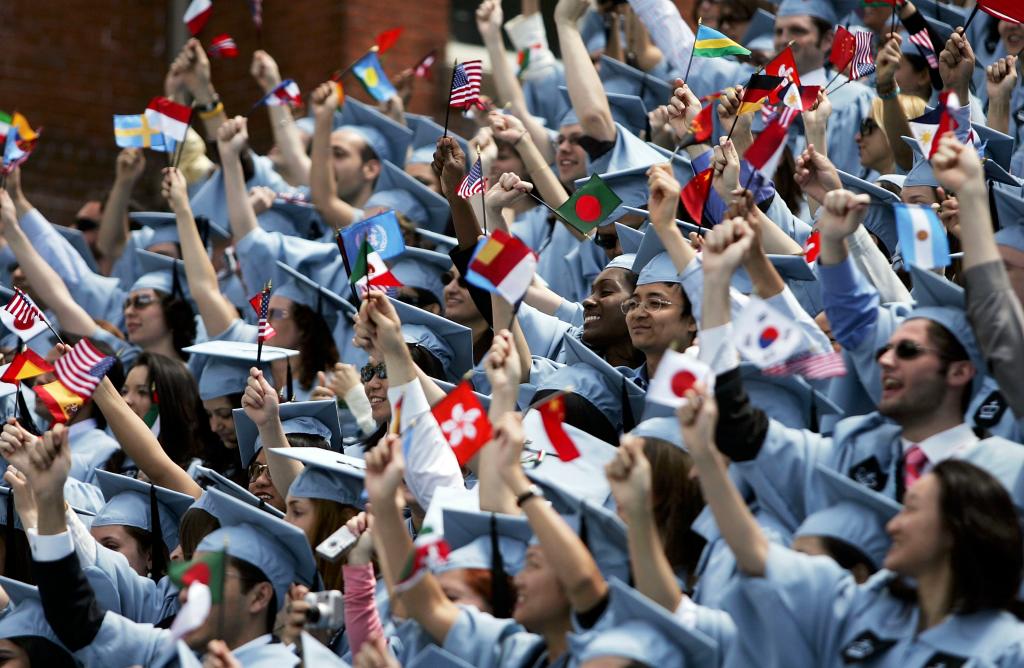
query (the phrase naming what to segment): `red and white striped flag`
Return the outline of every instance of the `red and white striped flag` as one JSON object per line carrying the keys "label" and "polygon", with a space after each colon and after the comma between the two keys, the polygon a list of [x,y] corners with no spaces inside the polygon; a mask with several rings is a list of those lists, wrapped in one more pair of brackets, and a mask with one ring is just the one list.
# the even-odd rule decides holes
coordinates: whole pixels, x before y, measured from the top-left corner
{"label": "red and white striped flag", "polygon": [[228,59],[238,57],[239,51],[233,38],[226,34],[222,34],[212,38],[210,47],[207,52],[211,57]]}
{"label": "red and white striped flag", "polygon": [[276,335],[276,330],[269,324],[268,317],[270,294],[270,289],[267,287],[255,296],[251,298],[249,302],[257,314],[258,318],[258,342],[264,342]]}
{"label": "red and white striped flag", "polygon": [[14,295],[0,311],[0,322],[19,337],[23,341],[28,341],[48,328],[45,318],[40,310],[22,290],[14,287]]}
{"label": "red and white striped flag", "polygon": [[931,69],[938,69],[938,61],[933,44],[926,27],[921,30],[909,36],[909,41],[920,48],[928,64]]}
{"label": "red and white striped flag", "polygon": [[871,32],[862,31],[855,33],[855,51],[851,71],[851,79],[856,80],[869,75],[875,71],[875,65],[872,50],[872,43],[873,35]]}
{"label": "red and white striped flag", "polygon": [[846,375],[846,369],[841,352],[831,351],[824,353],[811,353],[795,357],[780,364],[768,367],[762,370],[763,375],[774,376],[800,375],[808,379],[824,379]]}
{"label": "red and white striped flag", "polygon": [[54,365],[54,370],[58,380],[69,390],[85,399],[89,398],[115,361],[113,357],[105,356],[87,339],[83,338],[73,347],[69,353],[57,359]]}
{"label": "red and white striped flag", "polygon": [[265,105],[270,106],[278,106],[289,105],[294,107],[301,106],[302,102],[299,87],[292,79],[286,79],[265,95],[255,106]]}
{"label": "red and white striped flag", "polygon": [[464,178],[458,187],[457,194],[465,200],[476,194],[484,192],[485,188],[484,179],[482,173],[482,167],[481,158],[478,159]]}
{"label": "red and white striped flag", "polygon": [[466,109],[476,106],[483,109],[483,105],[479,101],[480,88],[482,77],[482,60],[470,60],[456,65],[453,76],[449,105],[453,107],[460,107]]}

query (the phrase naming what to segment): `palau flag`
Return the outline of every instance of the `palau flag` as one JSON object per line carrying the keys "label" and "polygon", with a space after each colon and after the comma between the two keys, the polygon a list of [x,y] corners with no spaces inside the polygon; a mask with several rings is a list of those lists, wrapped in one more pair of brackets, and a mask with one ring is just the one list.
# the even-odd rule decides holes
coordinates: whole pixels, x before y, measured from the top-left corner
{"label": "palau flag", "polygon": [[375,51],[370,51],[356,62],[352,67],[353,72],[373,98],[379,102],[383,102],[398,93],[385,74]]}
{"label": "palau flag", "polygon": [[113,120],[116,145],[123,148],[149,148],[157,151],[166,152],[173,151],[174,141],[166,138],[158,128],[154,128],[145,116],[141,115],[114,115]]}

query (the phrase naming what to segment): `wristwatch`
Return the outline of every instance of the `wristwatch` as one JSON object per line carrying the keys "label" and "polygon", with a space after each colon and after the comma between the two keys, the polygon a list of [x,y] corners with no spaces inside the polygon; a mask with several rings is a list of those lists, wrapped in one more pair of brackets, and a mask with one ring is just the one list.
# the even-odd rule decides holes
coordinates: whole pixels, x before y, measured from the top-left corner
{"label": "wristwatch", "polygon": [[542,490],[536,484],[531,484],[527,489],[516,497],[516,505],[521,508],[526,502],[532,498],[538,498],[542,499],[545,498]]}

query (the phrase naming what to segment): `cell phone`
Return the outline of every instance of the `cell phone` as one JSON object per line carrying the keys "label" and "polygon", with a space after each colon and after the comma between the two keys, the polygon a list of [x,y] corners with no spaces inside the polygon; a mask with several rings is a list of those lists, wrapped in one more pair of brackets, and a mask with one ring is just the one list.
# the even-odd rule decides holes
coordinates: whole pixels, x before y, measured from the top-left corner
{"label": "cell phone", "polygon": [[334,562],[346,555],[355,545],[359,538],[349,530],[347,526],[342,526],[316,547],[316,551],[317,555],[329,561]]}

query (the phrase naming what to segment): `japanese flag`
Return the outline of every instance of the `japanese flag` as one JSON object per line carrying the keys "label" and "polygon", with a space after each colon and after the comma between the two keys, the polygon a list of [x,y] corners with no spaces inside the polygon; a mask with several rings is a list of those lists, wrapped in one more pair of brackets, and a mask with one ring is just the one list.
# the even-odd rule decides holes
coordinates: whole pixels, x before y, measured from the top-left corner
{"label": "japanese flag", "polygon": [[747,306],[735,321],[736,345],[742,356],[762,368],[782,363],[796,352],[802,341],[799,331],[792,321],[760,299],[751,298]]}
{"label": "japanese flag", "polygon": [[670,350],[663,356],[648,390],[647,399],[657,403],[675,408],[684,405],[687,401],[684,394],[699,381],[703,383],[713,392],[716,377],[711,368],[693,356]]}

